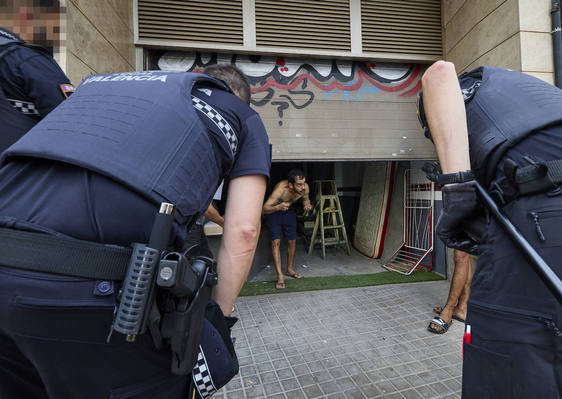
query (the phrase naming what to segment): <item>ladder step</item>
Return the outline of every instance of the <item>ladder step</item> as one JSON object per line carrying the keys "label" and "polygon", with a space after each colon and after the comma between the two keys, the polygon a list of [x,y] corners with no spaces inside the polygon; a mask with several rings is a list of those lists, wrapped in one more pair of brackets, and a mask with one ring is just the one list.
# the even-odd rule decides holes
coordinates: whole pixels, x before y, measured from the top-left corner
{"label": "ladder step", "polygon": [[346,244],[347,242],[347,240],[340,240],[333,238],[328,238],[326,239],[325,240],[325,245],[331,245]]}
{"label": "ladder step", "polygon": [[[325,240],[326,245],[334,244],[338,244],[340,243],[342,244],[347,243],[347,240],[342,238],[340,239],[338,239],[334,237],[326,237]],[[315,243],[316,244],[321,244],[321,238],[316,238]]]}
{"label": "ladder step", "polygon": [[339,225],[329,226],[324,226],[324,230],[331,229],[333,229],[342,228],[346,226],[343,224]]}
{"label": "ladder step", "polygon": [[337,210],[325,210],[321,212],[324,214],[331,213],[336,213],[339,211]]}

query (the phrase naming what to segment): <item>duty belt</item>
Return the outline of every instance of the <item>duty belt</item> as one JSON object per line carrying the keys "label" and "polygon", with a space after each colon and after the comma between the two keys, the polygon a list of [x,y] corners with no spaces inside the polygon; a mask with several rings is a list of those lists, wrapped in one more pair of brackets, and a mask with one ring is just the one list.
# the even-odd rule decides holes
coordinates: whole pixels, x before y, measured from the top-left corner
{"label": "duty belt", "polygon": [[504,170],[505,176],[492,183],[490,187],[489,191],[498,201],[502,206],[519,197],[541,192],[553,190],[556,195],[561,190],[560,186],[562,183],[562,159],[543,162],[534,160],[529,157],[523,157],[530,164],[529,166],[521,167],[508,157],[504,163]]}
{"label": "duty belt", "polygon": [[124,280],[132,253],[132,248],[101,244],[88,241],[64,238],[37,233],[0,228],[0,265],[22,269],[95,279],[110,280]]}

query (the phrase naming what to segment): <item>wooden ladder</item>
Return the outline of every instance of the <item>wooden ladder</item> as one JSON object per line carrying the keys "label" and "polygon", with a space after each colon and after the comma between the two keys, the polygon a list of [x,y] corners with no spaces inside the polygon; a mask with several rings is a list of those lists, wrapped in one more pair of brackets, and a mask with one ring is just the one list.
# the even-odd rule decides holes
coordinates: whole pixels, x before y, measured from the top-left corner
{"label": "wooden ladder", "polygon": [[[316,237],[319,229],[320,233],[320,241],[322,248],[322,258],[325,258],[325,247],[331,245],[337,245],[344,244],[346,249],[347,255],[350,255],[350,249],[339,199],[335,180],[315,180],[316,188],[316,197],[317,207],[316,218],[309,248],[308,253],[310,255],[317,240]],[[323,184],[329,186],[329,193],[323,193]],[[329,238],[325,235],[329,232]]]}

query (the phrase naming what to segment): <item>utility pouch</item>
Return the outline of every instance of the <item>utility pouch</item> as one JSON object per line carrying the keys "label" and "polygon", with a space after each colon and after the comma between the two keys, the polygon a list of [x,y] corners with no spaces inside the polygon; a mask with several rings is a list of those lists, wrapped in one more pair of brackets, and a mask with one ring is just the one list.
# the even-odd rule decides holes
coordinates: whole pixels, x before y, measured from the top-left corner
{"label": "utility pouch", "polygon": [[562,182],[562,159],[547,161],[537,161],[528,155],[523,158],[530,164],[526,166],[521,166],[508,157],[504,162],[504,172],[505,176],[499,179],[491,185],[490,191],[500,203],[503,206],[516,198],[540,192],[555,190],[559,193]]}
{"label": "utility pouch", "polygon": [[212,288],[217,282],[216,263],[214,259],[203,257],[196,257],[190,260],[183,255],[175,252],[165,256],[160,265],[157,280],[157,284],[164,294],[168,293],[162,306],[163,312],[160,332],[163,339],[169,343],[172,353],[172,360],[171,369],[173,374],[184,375],[190,374],[197,360],[206,305],[210,302]]}

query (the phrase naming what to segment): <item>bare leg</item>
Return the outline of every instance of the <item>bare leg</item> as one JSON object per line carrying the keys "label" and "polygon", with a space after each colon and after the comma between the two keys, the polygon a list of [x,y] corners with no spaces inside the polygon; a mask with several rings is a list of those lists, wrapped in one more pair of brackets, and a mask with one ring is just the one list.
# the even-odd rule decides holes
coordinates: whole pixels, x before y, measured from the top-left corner
{"label": "bare leg", "polygon": [[275,239],[273,240],[272,241],[272,250],[273,260],[277,275],[277,286],[279,286],[284,283],[284,277],[282,271],[281,265],[280,246],[280,239]]}
{"label": "bare leg", "polygon": [[453,313],[457,317],[462,319],[466,319],[467,309],[467,304],[470,294],[470,287],[473,274],[471,258],[467,255],[466,259],[468,270],[468,274],[465,285],[461,294],[459,297],[458,302]]}
{"label": "bare leg", "polygon": [[[449,295],[446,304],[441,311],[440,317],[444,319],[449,324],[452,320],[453,313],[461,295],[465,291],[468,279],[471,269],[471,262],[468,254],[458,250],[454,250],[454,258],[455,266],[450,288]],[[466,316],[466,303],[464,304],[464,315],[460,315],[455,312],[455,316],[460,317],[464,319]],[[440,326],[431,323],[431,328],[437,330],[441,330]],[[468,300],[468,294],[466,297],[466,301]]]}
{"label": "bare leg", "polygon": [[301,276],[300,274],[295,272],[293,268],[294,258],[296,250],[296,240],[288,240],[287,257],[287,275],[297,278],[300,278]]}

